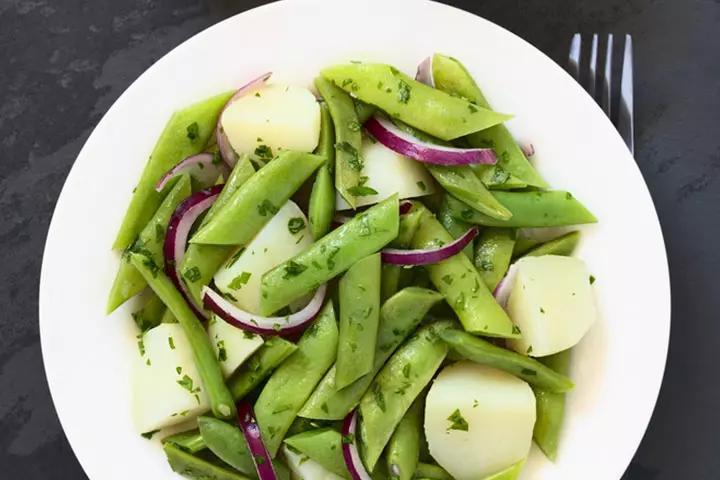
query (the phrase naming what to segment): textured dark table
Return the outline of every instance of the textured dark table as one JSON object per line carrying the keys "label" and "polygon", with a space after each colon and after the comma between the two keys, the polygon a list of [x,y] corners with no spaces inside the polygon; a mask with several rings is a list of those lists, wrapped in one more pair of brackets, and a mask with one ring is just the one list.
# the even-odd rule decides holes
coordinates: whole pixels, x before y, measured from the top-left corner
{"label": "textured dark table", "polygon": [[[0,0],[0,307],[0,479],[84,479],[84,475],[61,430],[45,381],[38,336],[37,295],[43,247],[53,208],[70,167],[88,135],[111,104],[139,74],[176,45],[223,18],[266,2],[259,1],[181,0]],[[717,248],[720,212],[720,0],[457,0],[450,3],[488,18],[530,41],[557,61],[564,62],[569,39],[574,32],[628,32],[634,34],[636,62],[637,160],[654,198],[664,230],[671,270],[673,299],[673,331],[665,381],[651,425],[625,480],[719,479],[720,384],[716,380],[720,322],[720,255]],[[633,275],[631,264],[620,274]],[[642,355],[642,339],[638,339],[638,355]]]}

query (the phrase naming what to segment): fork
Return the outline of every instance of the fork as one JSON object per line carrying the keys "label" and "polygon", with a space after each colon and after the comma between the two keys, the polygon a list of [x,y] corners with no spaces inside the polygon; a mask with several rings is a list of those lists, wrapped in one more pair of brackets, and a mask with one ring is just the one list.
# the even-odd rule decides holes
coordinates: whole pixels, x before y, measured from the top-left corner
{"label": "fork", "polygon": [[[600,77],[598,69],[599,34],[593,34],[588,67],[587,81],[585,87],[587,91],[600,106],[609,118],[613,120],[612,104],[613,88],[612,78],[613,74],[613,61],[614,39],[613,34],[608,34],[606,43],[605,56],[602,77],[602,84],[598,93],[598,81]],[[634,156],[633,66],[633,44],[631,35],[625,35],[625,41],[622,66],[622,72],[620,78],[618,112],[614,123],[616,128]],[[582,85],[581,67],[582,36],[578,33],[573,36],[570,46],[568,72]]]}

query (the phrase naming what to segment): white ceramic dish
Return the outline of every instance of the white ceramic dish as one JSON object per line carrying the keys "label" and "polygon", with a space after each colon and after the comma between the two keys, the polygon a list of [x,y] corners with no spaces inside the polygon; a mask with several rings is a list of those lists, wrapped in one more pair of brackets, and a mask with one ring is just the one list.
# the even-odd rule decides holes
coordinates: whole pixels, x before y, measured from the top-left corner
{"label": "white ceramic dish", "polygon": [[172,111],[214,94],[235,88],[263,71],[274,70],[274,81],[309,84],[322,66],[354,59],[390,63],[411,74],[422,59],[436,51],[455,56],[468,66],[496,109],[517,115],[508,125],[518,139],[532,141],[538,152],[533,162],[553,187],[569,190],[596,214],[599,224],[586,228],[579,252],[597,278],[596,289],[601,319],[576,350],[571,375],[577,386],[571,395],[558,463],[553,465],[534,449],[522,479],[619,480],[641,440],[655,404],[664,369],[670,328],[670,296],[667,264],[661,231],[651,198],[637,166],[610,122],[582,89],[562,69],[528,43],[488,21],[441,4],[414,0],[369,0],[349,2],[338,0],[291,0],[251,10],[212,27],[179,46],[145,72],[110,109],[89,138],[72,169],[59,200],[48,235],[40,286],[40,325],[44,361],[54,402],[68,439],[90,480],[174,479],[157,440],[149,442],[133,431],[130,413],[129,356],[138,354],[128,304],[106,319],[105,302],[120,256],[109,250],[148,155]]}

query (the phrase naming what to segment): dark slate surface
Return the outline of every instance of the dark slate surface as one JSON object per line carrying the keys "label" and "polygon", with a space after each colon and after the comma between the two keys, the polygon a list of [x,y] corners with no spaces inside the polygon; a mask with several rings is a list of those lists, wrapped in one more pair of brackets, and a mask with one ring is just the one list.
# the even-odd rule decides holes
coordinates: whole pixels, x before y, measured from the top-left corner
{"label": "dark slate surface", "polygon": [[[85,478],[63,434],[51,401],[44,376],[38,335],[37,292],[45,236],[57,196],[74,159],[88,135],[110,105],[141,72],[176,45],[222,18],[266,2],[206,0],[0,0],[0,323],[0,478],[38,480]],[[667,373],[655,416],[625,480],[717,479],[720,475],[720,457],[717,452],[720,422],[720,388],[716,380],[720,309],[718,239],[720,211],[720,82],[720,0],[497,0],[449,2],[488,18],[530,41],[559,62],[564,62],[568,40],[574,31],[633,33],[636,44],[637,159],[654,198],[664,230],[671,269],[673,295],[673,329]],[[638,339],[638,354],[642,356],[642,339]],[[631,266],[619,274],[633,275]]]}

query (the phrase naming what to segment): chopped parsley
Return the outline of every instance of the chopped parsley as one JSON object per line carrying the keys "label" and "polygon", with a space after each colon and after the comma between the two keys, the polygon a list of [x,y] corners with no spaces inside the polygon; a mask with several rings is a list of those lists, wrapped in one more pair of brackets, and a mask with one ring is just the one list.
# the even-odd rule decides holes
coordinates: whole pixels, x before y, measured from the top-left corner
{"label": "chopped parsley", "polygon": [[454,303],[454,307],[458,310],[463,311],[465,308],[465,293],[461,292],[459,296],[456,299]]}
{"label": "chopped parsley", "polygon": [[158,430],[154,430],[149,432],[143,433],[140,435],[144,438],[148,440],[152,439],[153,436],[160,431],[159,428]]}
{"label": "chopped parsley", "polygon": [[479,403],[478,404],[478,400],[474,400],[473,407],[474,408],[478,407]]}
{"label": "chopped parsley", "polygon": [[457,409],[446,419],[452,423],[448,428],[447,431],[454,430],[465,431],[469,431],[469,424],[462,415],[459,409]]}
{"label": "chopped parsley", "polygon": [[176,348],[174,343],[174,339],[172,337],[168,337],[168,343],[170,348],[174,350]]}
{"label": "chopped parsley", "polygon": [[479,110],[472,104],[468,104],[468,108],[471,113],[473,114],[477,112]]}
{"label": "chopped parsley", "polygon": [[531,344],[527,349],[526,354],[529,355],[533,352],[533,348]]}
{"label": "chopped parsley", "polygon": [[176,369],[176,371],[178,375],[182,374],[182,368],[181,366],[177,366]]}
{"label": "chopped parsley", "polygon": [[493,174],[491,180],[492,183],[497,185],[506,183],[510,179],[510,175],[508,171],[497,165],[493,168]]}
{"label": "chopped parsley", "polygon": [[321,410],[322,410],[326,413],[330,412],[329,411],[327,404],[327,403],[324,402],[321,406]]}
{"label": "chopped parsley", "polygon": [[268,213],[273,214],[277,213],[278,209],[274,204],[267,199],[264,199],[262,203],[257,206],[258,212],[261,216],[267,216]]}
{"label": "chopped parsley", "polygon": [[399,70],[396,68],[392,66],[390,66],[390,70],[393,75],[396,76],[400,74]]}
{"label": "chopped parsley", "polygon": [[398,81],[399,98],[399,102],[402,103],[407,104],[411,96],[411,88],[409,84],[402,80]]}
{"label": "chopped parsley", "polygon": [[328,254],[327,259],[327,268],[330,270],[334,269],[335,265],[336,265],[334,260],[333,259],[340,251],[340,247],[333,247],[333,250]]}
{"label": "chopped parsley", "polygon": [[263,465],[265,462],[266,461],[264,456],[259,454],[256,454],[254,457],[254,461],[257,466]]}
{"label": "chopped parsley", "polygon": [[400,395],[405,395],[407,391],[412,385],[410,382],[406,381],[393,393]]}
{"label": "chopped parsley", "polygon": [[513,325],[512,330],[512,334],[517,334],[517,335],[521,334],[521,330],[517,325]]}
{"label": "chopped parsley", "polygon": [[376,195],[379,193],[375,189],[365,186],[358,185],[348,189],[348,193],[354,196],[365,196]]}
{"label": "chopped parsley", "polygon": [[351,120],[348,124],[348,129],[353,132],[357,132],[360,131],[361,127],[361,126],[358,122],[352,121]]}
{"label": "chopped parsley", "polygon": [[157,224],[155,226],[155,239],[157,243],[162,243],[165,233],[165,231],[162,226],[163,225]]}
{"label": "chopped parsley", "polygon": [[255,333],[247,331],[243,331],[243,338],[251,340],[256,338],[257,335]]}
{"label": "chopped parsley", "polygon": [[349,166],[351,170],[357,171],[361,171],[363,167],[363,163],[358,152],[356,148],[347,141],[343,141],[335,144],[335,149],[349,156],[348,161]]}
{"label": "chopped parsley", "polygon": [[199,126],[197,122],[193,122],[193,123],[187,126],[186,130],[187,138],[192,141],[198,138],[199,136]]}
{"label": "chopped parsley", "polygon": [[403,375],[405,378],[409,378],[410,377],[411,369],[411,364],[407,363],[403,368]]}
{"label": "chopped parsley", "polygon": [[453,278],[451,274],[448,274],[442,277],[442,281],[448,285],[451,285],[453,281]]}
{"label": "chopped parsley", "polygon": [[341,84],[341,87],[344,88],[353,83],[353,79],[349,78],[347,78],[343,80]]}
{"label": "chopped parsley", "polygon": [[307,266],[297,262],[290,260],[285,267],[285,274],[283,278],[286,279],[297,276],[304,272],[307,268]]}
{"label": "chopped parsley", "polygon": [[140,340],[138,342],[138,346],[140,353],[141,357],[145,355],[145,348],[143,340],[142,341],[142,336],[140,336]]}
{"label": "chopped parsley", "polygon": [[386,411],[386,406],[384,394],[381,386],[379,383],[375,382],[373,386],[373,393],[376,402],[379,408],[384,412]]}
{"label": "chopped parsley", "polygon": [[183,272],[183,277],[188,281],[192,283],[194,283],[201,279],[201,273],[198,267],[196,266],[195,266],[191,268],[186,268]]}
{"label": "chopped parsley", "polygon": [[185,389],[194,394],[200,391],[200,387],[194,388],[193,387],[193,380],[188,375],[184,375],[182,379],[181,380],[177,380],[177,384],[178,384]]}
{"label": "chopped parsley", "polygon": [[215,152],[214,151],[212,162],[212,164],[216,166],[221,164],[223,161],[222,155],[219,150]]}
{"label": "chopped parsley", "polygon": [[255,155],[262,160],[267,161],[271,160],[274,157],[272,149],[266,145],[259,145],[254,152]]}
{"label": "chopped parsley", "polygon": [[522,375],[531,376],[536,376],[537,374],[537,372],[536,371],[531,369],[523,368],[521,372]]}
{"label": "chopped parsley", "polygon": [[238,301],[236,297],[230,293],[226,292],[221,292],[220,295],[224,298],[231,301],[236,302]]}
{"label": "chopped parsley", "polygon": [[350,433],[347,433],[349,434],[343,436],[342,439],[342,443],[348,445],[353,444],[355,439],[355,438],[354,434]]}
{"label": "chopped parsley", "polygon": [[416,184],[421,191],[426,191],[426,186],[424,182],[423,181],[420,181],[416,182]]}
{"label": "chopped parsley", "polygon": [[305,228],[305,222],[302,218],[298,217],[292,217],[288,222],[288,230],[293,236]]}
{"label": "chopped parsley", "polygon": [[545,312],[544,308],[542,307],[540,307],[540,313],[544,314]]}
{"label": "chopped parsley", "polygon": [[245,246],[244,248],[240,248],[237,252],[236,251],[226,265],[226,268],[230,268],[234,265],[245,250]]}
{"label": "chopped parsley", "polygon": [[473,218],[474,214],[473,210],[471,209],[464,209],[463,211],[462,209],[461,215],[462,219],[469,220]]}
{"label": "chopped parsley", "polygon": [[226,351],[224,340],[221,340],[217,342],[218,350],[218,357],[219,361],[223,362],[227,360],[227,349]]}
{"label": "chopped parsley", "polygon": [[247,284],[252,274],[246,271],[244,271],[238,275],[228,284],[228,288],[233,290],[237,290],[241,289],[243,285]]}
{"label": "chopped parsley", "polygon": [[590,285],[593,285],[594,284],[596,280],[595,276],[591,275],[590,274],[589,281]]}

